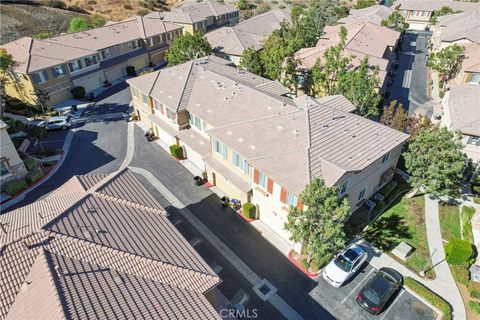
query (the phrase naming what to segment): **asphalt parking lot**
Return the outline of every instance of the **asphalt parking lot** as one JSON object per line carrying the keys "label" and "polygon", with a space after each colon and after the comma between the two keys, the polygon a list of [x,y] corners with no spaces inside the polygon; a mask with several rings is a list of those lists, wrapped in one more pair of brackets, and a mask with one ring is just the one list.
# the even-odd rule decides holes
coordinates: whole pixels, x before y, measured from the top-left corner
{"label": "asphalt parking lot", "polygon": [[437,316],[436,312],[403,288],[392,299],[385,310],[380,314],[376,316],[370,314],[358,305],[355,300],[358,293],[373,275],[376,269],[369,264],[365,263],[363,267],[357,275],[346,284],[339,288],[334,288],[325,281],[321,275],[318,278],[318,285],[310,293],[313,298],[318,301],[333,315],[338,319],[342,319],[368,320],[375,319],[382,320],[386,319],[391,320],[434,320]]}

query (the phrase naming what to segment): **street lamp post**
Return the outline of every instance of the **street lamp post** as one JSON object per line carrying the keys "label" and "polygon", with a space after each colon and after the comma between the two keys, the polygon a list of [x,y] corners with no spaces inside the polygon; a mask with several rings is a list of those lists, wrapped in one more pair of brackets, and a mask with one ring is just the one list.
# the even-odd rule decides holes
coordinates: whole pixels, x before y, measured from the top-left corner
{"label": "street lamp post", "polygon": [[429,261],[431,261],[433,265],[433,256],[435,253],[436,252],[436,248],[435,247],[432,251],[432,252],[423,269],[419,273],[420,276],[423,277],[425,276],[426,271]]}

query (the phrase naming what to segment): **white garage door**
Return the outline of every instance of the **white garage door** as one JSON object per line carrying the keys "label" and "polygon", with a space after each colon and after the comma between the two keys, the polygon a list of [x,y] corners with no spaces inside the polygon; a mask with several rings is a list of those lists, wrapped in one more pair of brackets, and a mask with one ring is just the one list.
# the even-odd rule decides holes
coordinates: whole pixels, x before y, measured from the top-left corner
{"label": "white garage door", "polygon": [[203,157],[198,153],[188,146],[182,143],[180,144],[183,146],[184,146],[186,153],[186,158],[192,162],[196,167],[203,171],[205,170],[205,166],[204,164]]}
{"label": "white garage door", "polygon": [[126,75],[126,68],[125,66],[121,66],[114,69],[107,71],[106,72],[106,76],[109,82],[111,82],[120,78],[121,78]]}
{"label": "white garage door", "polygon": [[163,130],[160,127],[156,126],[156,132],[158,135],[159,139],[169,146],[171,146],[175,142],[174,138],[167,133]]}
{"label": "white garage door", "polygon": [[94,78],[84,81],[80,81],[76,83],[76,86],[80,86],[84,87],[86,92],[89,92],[94,90],[102,86],[102,78]]}
{"label": "white garage door", "polygon": [[425,30],[427,25],[425,24],[427,23],[410,23],[408,29],[413,30],[421,31]]}

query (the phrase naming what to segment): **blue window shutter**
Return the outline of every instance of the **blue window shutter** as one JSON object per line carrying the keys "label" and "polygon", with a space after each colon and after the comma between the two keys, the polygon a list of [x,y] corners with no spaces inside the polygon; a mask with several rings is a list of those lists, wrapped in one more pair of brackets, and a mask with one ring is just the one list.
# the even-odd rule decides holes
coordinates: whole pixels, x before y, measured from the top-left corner
{"label": "blue window shutter", "polygon": [[223,158],[226,159],[227,159],[227,150],[228,150],[226,146],[224,145],[222,145],[223,149]]}

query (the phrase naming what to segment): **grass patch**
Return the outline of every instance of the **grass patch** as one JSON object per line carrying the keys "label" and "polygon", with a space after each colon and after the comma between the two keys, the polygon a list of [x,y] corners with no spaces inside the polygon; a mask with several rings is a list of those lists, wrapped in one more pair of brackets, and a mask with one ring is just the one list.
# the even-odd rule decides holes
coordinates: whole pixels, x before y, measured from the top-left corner
{"label": "grass patch", "polygon": [[471,207],[465,206],[463,206],[462,214],[463,230],[463,238],[473,243],[474,242],[472,230],[471,220],[473,216],[475,213],[475,209]]}
{"label": "grass patch", "polygon": [[461,238],[460,210],[459,206],[441,203],[439,206],[440,223],[442,238],[443,239],[448,241],[452,238]]}
{"label": "grass patch", "polygon": [[[406,261],[399,261],[415,272],[421,272],[429,260],[429,252],[424,218],[425,214],[424,210],[425,206],[424,196],[418,196],[408,199],[404,196],[393,206],[385,212],[367,229],[364,235],[366,239],[383,251],[390,253],[400,242],[405,242],[414,248],[414,251]],[[427,272],[427,277],[434,278],[434,271],[432,269]]]}
{"label": "grass patch", "polygon": [[443,313],[442,320],[448,320],[452,319],[452,311],[449,304],[443,299],[435,293],[431,291],[420,283],[413,279],[414,278],[406,277],[404,279],[404,285],[411,290],[423,298],[431,304],[437,308]]}

